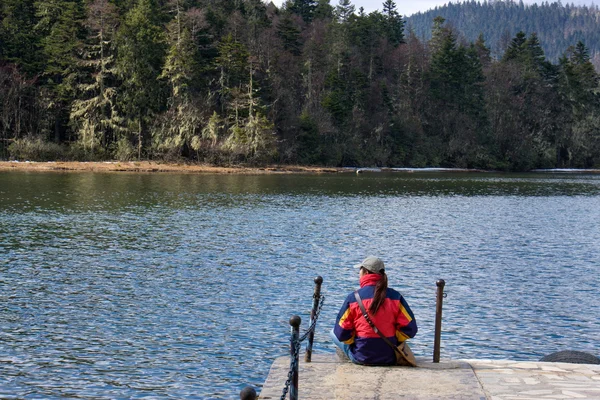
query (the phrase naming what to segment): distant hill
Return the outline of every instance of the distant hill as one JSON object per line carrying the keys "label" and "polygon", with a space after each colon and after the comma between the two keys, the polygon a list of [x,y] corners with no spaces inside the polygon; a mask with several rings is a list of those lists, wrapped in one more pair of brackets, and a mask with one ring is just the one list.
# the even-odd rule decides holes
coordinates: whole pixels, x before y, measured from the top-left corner
{"label": "distant hill", "polygon": [[407,27],[413,29],[418,37],[427,39],[431,37],[433,19],[438,16],[445,18],[448,25],[453,26],[468,42],[475,41],[481,32],[486,42],[496,57],[501,57],[511,38],[521,30],[528,34],[536,32],[549,61],[556,63],[569,47],[574,45],[581,39],[588,48],[596,69],[600,71],[600,11],[598,6],[576,6],[572,4],[563,5],[559,2],[526,5],[522,2],[506,1],[470,1],[462,3],[453,3],[422,13],[415,14],[407,18]]}

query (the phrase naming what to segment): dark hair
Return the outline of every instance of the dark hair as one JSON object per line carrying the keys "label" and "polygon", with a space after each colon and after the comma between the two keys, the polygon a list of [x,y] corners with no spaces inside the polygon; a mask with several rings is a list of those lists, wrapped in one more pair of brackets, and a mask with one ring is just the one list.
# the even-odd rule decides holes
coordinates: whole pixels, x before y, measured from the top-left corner
{"label": "dark hair", "polygon": [[[379,274],[381,275],[381,279],[377,282],[373,299],[372,303],[370,305],[369,310],[372,315],[375,315],[380,307],[386,299],[388,284],[387,274],[386,276],[385,270],[381,270]],[[376,272],[372,272],[363,267],[362,267],[367,274],[373,274]]]}

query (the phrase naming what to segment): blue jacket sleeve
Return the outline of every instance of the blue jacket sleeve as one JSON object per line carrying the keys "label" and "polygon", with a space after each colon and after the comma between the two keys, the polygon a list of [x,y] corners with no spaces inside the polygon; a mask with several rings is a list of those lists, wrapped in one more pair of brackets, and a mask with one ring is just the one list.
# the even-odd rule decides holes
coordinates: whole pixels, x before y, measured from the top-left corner
{"label": "blue jacket sleeve", "polygon": [[400,343],[406,340],[415,336],[418,330],[417,323],[413,313],[405,299],[401,295],[400,299],[399,306],[400,311],[398,315],[396,335],[396,337]]}
{"label": "blue jacket sleeve", "polygon": [[344,302],[338,314],[334,328],[334,333],[337,338],[342,342],[347,344],[351,344],[354,342],[355,334],[355,329],[354,324],[355,316],[353,310],[350,306],[350,294]]}

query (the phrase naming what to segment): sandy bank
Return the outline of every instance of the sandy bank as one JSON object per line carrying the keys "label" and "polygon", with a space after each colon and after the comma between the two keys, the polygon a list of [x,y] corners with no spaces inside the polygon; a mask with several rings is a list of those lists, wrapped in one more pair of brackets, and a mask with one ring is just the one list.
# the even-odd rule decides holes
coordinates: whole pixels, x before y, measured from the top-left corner
{"label": "sandy bank", "polygon": [[352,172],[352,170],[340,168],[313,167],[307,166],[287,166],[247,167],[240,166],[232,167],[225,167],[197,164],[179,164],[159,163],[150,161],[114,162],[26,162],[0,161],[0,171],[14,170],[25,171],[57,171],[61,172],[70,171],[105,172],[154,172],[187,173],[232,174],[280,174],[303,173],[323,173]]}

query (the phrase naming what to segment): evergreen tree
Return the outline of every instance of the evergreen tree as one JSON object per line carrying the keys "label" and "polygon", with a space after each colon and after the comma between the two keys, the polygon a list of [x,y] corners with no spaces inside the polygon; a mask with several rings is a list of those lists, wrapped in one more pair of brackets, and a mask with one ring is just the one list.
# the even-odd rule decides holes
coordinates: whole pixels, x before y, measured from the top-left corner
{"label": "evergreen tree", "polygon": [[334,7],[332,7],[329,0],[318,0],[313,16],[315,20],[319,19],[326,20],[330,21],[334,16]]}
{"label": "evergreen tree", "polygon": [[599,76],[590,61],[588,50],[580,40],[575,46],[570,47],[559,63],[559,88],[562,102],[565,106],[566,122],[564,127],[556,137],[556,163],[558,167],[590,167],[593,163],[593,153],[595,149],[587,144],[596,142],[597,131],[600,113],[600,97],[598,93]]}
{"label": "evergreen tree", "polygon": [[[126,128],[137,135],[137,158],[140,159],[150,117],[161,109],[162,101],[162,88],[157,78],[160,74],[164,56],[163,33],[159,23],[159,14],[156,4],[151,0],[138,0],[137,4],[126,15],[117,35],[118,51],[117,64],[116,64],[118,75],[123,82],[120,95],[120,104],[126,118]],[[122,137],[121,142],[124,148],[128,142],[128,138]]]}
{"label": "evergreen tree", "polygon": [[503,57],[503,61],[508,61],[521,58],[522,59],[525,52],[525,44],[527,39],[525,32],[519,31],[516,35],[512,40]]}
{"label": "evergreen tree", "polygon": [[561,5],[557,3],[548,2],[535,5],[526,5],[521,2],[510,1],[506,2],[494,1],[485,2],[465,1],[451,3],[426,12],[414,14],[406,19],[418,36],[429,40],[434,17],[441,16],[451,23],[468,41],[475,41],[480,33],[484,34],[487,42],[492,45],[494,58],[501,58],[514,34],[520,31],[537,33],[547,58],[550,62],[557,62],[564,50],[582,39],[590,49],[590,54],[596,67],[600,69],[600,56],[594,61],[594,55],[600,51],[600,33],[597,7],[576,7],[569,4]]}
{"label": "evergreen tree", "polygon": [[3,0],[0,6],[0,57],[4,60],[17,64],[21,69],[31,75],[41,72],[41,68],[40,39],[35,29],[36,23],[36,10],[34,6],[34,0]]}
{"label": "evergreen tree", "polygon": [[190,147],[193,140],[198,141],[199,139],[196,134],[201,120],[201,114],[195,105],[190,91],[197,66],[195,65],[196,55],[195,46],[190,32],[184,21],[183,0],[171,0],[169,4],[174,17],[167,27],[169,47],[162,72],[159,78],[166,80],[169,85],[168,110],[155,126],[153,130],[153,147],[160,153],[173,157],[180,156],[186,147]]}
{"label": "evergreen tree", "polygon": [[[148,156],[162,159],[183,158],[214,161],[270,162],[277,156],[280,162],[324,163],[333,165],[452,166],[525,170],[536,167],[589,167],[600,164],[600,105],[597,74],[592,63],[600,64],[600,30],[594,18],[598,9],[544,4],[536,6],[507,2],[449,4],[428,15],[428,34],[412,29],[404,43],[403,22],[393,1],[384,1],[382,12],[355,12],[351,0],[337,0],[334,9],[328,0],[287,0],[281,10],[260,0],[0,0],[0,156],[21,158],[42,147],[38,159],[66,156],[90,159],[111,156],[121,159]],[[557,65],[552,64],[555,48],[568,49]],[[43,140],[71,144],[67,154],[61,146]],[[413,23],[421,18],[418,14],[408,19]]]}
{"label": "evergreen tree", "polygon": [[78,58],[81,51],[85,32],[83,28],[83,22],[85,14],[82,0],[40,0],[35,3],[36,11],[39,21],[36,29],[43,35],[42,44],[45,61],[44,77],[46,86],[49,88],[51,99],[48,99],[54,114],[54,137],[56,142],[60,142],[64,133],[64,126],[68,119],[67,114],[70,102],[74,97],[78,82]]}
{"label": "evergreen tree", "polygon": [[243,96],[239,89],[246,81],[247,77],[246,72],[248,68],[248,60],[249,54],[245,46],[241,43],[235,40],[231,34],[223,38],[218,47],[219,54],[215,61],[216,67],[220,74],[219,81],[221,110],[225,111],[229,104],[233,104],[237,112],[233,118],[235,125],[239,125],[239,116],[237,104],[235,100],[236,95]]}
{"label": "evergreen tree", "polygon": [[317,0],[290,0],[290,2],[287,9],[291,12],[295,14],[300,15],[304,21],[308,23],[313,20],[315,11],[317,7]]}
{"label": "evergreen tree", "polygon": [[480,33],[477,40],[473,45],[473,47],[479,59],[479,61],[484,68],[489,66],[492,61],[491,55],[491,51],[489,47],[487,47],[484,38],[483,33]]}
{"label": "evergreen tree", "polygon": [[174,17],[172,21],[167,25],[167,39],[169,47],[162,73],[159,77],[167,80],[171,89],[171,103],[176,103],[187,100],[189,97],[190,86],[192,85],[195,72],[197,68],[195,61],[197,58],[194,42],[190,31],[186,25],[184,19],[183,0],[171,0],[170,3]]}
{"label": "evergreen tree", "polygon": [[443,19],[439,19],[432,40],[434,47],[432,51],[429,75],[431,101],[429,115],[438,115],[435,119],[436,123],[432,124],[430,133],[432,140],[441,141],[437,144],[438,150],[437,157],[453,166],[467,167],[473,165],[478,137],[485,125],[483,92],[481,86],[484,80],[482,68],[478,55],[474,48],[468,49],[463,46],[458,46],[455,33],[443,25]]}
{"label": "evergreen tree", "polygon": [[300,29],[296,25],[293,20],[289,15],[284,15],[277,26],[277,34],[282,40],[284,49],[292,54],[297,56],[301,54]]}
{"label": "evergreen tree", "polygon": [[[224,128],[223,121],[215,111],[212,115],[202,131],[202,138],[210,141],[213,148],[215,147],[219,139]],[[199,150],[199,146],[195,146],[195,151]]]}
{"label": "evergreen tree", "polygon": [[546,79],[553,79],[553,69],[550,63],[547,61],[539,40],[535,32],[530,35],[525,44],[527,57],[526,61],[528,65],[531,69],[535,70]]}
{"label": "evergreen tree", "polygon": [[355,12],[355,7],[350,0],[339,0],[339,4],[335,8],[334,14],[337,20],[341,23],[345,23],[349,22],[350,18]]}
{"label": "evergreen tree", "polygon": [[115,65],[115,46],[114,39],[118,21],[117,9],[107,0],[95,0],[87,5],[87,19],[85,24],[89,33],[85,46],[78,63],[82,72],[83,83],[78,85],[78,96],[72,103],[70,115],[70,121],[74,131],[78,135],[78,139],[84,150],[90,157],[94,157],[95,153],[102,153],[112,141],[111,133],[120,130],[121,121],[116,108],[117,83]]}
{"label": "evergreen tree", "polygon": [[398,13],[396,9],[396,3],[392,0],[385,0],[383,4],[383,10],[384,22],[385,26],[384,29],[386,33],[387,38],[393,46],[397,46],[401,43],[404,43],[404,22],[402,18]]}

